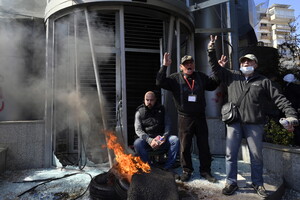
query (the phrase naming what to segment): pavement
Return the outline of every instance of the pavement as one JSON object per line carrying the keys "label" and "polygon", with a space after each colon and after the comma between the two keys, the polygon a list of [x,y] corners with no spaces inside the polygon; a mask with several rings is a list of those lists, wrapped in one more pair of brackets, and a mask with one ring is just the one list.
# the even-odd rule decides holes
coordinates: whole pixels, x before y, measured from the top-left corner
{"label": "pavement", "polygon": [[[0,175],[0,200],[45,200],[74,199],[89,200],[89,192],[87,189],[92,177],[109,170],[109,164],[105,163],[100,165],[95,165],[91,163],[81,171],[72,165],[65,168],[36,169],[17,171],[6,171]],[[210,200],[256,200],[261,199],[250,186],[251,182],[250,177],[250,165],[241,161],[238,164],[239,175],[238,180],[239,190],[230,196],[221,195],[221,191],[225,183],[225,161],[224,157],[213,157],[212,166],[212,173],[217,179],[218,183],[211,183],[201,177],[198,171],[199,167],[198,160],[194,154],[193,159],[193,163],[195,171],[188,182],[176,181],[181,200],[197,200],[201,199]],[[284,187],[284,182],[281,178],[264,171],[265,186],[270,195],[270,200],[300,200],[300,193]],[[174,173],[181,174],[181,167],[173,169]]]}
{"label": "pavement", "polygon": [[[200,199],[223,200],[261,200],[262,198],[256,194],[255,190],[251,187],[251,183],[250,165],[241,161],[238,162],[238,184],[239,188],[233,195],[227,196],[223,195],[221,192],[225,184],[225,161],[224,157],[214,157],[212,164],[212,173],[214,177],[218,180],[217,183],[211,183],[201,177],[198,171],[199,165],[198,159],[194,155],[193,160],[195,172],[192,177],[190,181],[183,183],[179,181],[177,182],[183,186],[179,186],[179,191],[186,191],[186,196],[183,200]],[[265,187],[271,197],[268,199],[276,200],[280,200],[284,194],[284,190],[282,190],[283,181],[280,177],[276,177],[275,175],[265,172],[264,175]],[[180,174],[180,169],[176,169],[175,173],[176,172]]]}

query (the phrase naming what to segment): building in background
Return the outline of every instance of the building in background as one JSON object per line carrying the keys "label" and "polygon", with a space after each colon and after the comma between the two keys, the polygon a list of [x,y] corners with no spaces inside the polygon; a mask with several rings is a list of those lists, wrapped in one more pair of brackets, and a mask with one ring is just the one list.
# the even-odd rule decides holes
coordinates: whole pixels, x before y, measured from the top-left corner
{"label": "building in background", "polygon": [[286,37],[291,34],[291,30],[290,23],[295,21],[294,10],[290,8],[290,5],[278,4],[273,4],[268,8],[264,7],[264,4],[260,4],[256,6],[258,15],[259,21],[255,28],[257,38],[259,43],[264,46],[278,48],[278,46],[286,41]]}

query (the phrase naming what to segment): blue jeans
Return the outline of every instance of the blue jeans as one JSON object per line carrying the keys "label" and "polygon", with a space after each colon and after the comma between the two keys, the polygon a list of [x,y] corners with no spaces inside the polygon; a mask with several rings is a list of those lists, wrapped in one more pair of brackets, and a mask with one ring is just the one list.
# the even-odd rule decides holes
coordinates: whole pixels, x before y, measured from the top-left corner
{"label": "blue jeans", "polygon": [[251,179],[254,184],[263,186],[263,159],[262,152],[263,144],[264,124],[251,124],[233,123],[227,125],[226,153],[226,182],[229,184],[237,184],[237,172],[238,170],[237,163],[238,154],[240,147],[243,136],[246,139],[249,150],[251,166]]}
{"label": "blue jeans", "polygon": [[[167,139],[164,144],[161,145],[159,149],[164,149],[168,151],[168,157],[167,161],[164,166],[165,169],[167,169],[171,168],[174,163],[175,163],[176,159],[179,149],[179,141],[178,137],[174,135],[170,135]],[[137,138],[134,143],[134,147],[135,151],[140,157],[144,162],[148,162],[149,164],[149,158],[148,153],[153,150],[149,144],[144,140],[140,138]]]}

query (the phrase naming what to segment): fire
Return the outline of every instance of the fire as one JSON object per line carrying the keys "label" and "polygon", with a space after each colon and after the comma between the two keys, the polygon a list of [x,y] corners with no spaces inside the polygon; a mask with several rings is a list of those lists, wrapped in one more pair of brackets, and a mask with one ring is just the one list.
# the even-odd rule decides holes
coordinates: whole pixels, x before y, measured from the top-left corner
{"label": "fire", "polygon": [[124,153],[124,150],[122,146],[117,141],[117,137],[111,132],[108,131],[105,133],[107,137],[107,146],[108,148],[113,150],[116,157],[115,158],[118,164],[117,167],[118,167],[118,171],[122,176],[127,177],[131,177],[133,174],[141,172],[149,173],[150,171],[150,167],[148,163],[143,162],[140,158],[141,157],[132,156],[134,155]]}

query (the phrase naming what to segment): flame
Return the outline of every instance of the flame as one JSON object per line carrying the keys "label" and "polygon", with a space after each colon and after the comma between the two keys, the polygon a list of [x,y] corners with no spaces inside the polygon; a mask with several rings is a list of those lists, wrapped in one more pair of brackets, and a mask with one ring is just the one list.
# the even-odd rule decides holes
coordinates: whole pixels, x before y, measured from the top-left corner
{"label": "flame", "polygon": [[107,131],[105,133],[107,137],[107,146],[108,148],[113,150],[116,157],[115,158],[118,164],[117,167],[118,168],[118,172],[124,177],[131,177],[133,174],[143,172],[148,173],[150,172],[150,168],[149,164],[144,162],[138,157],[128,154],[125,153],[123,147],[117,142],[117,138],[114,134],[113,132]]}

